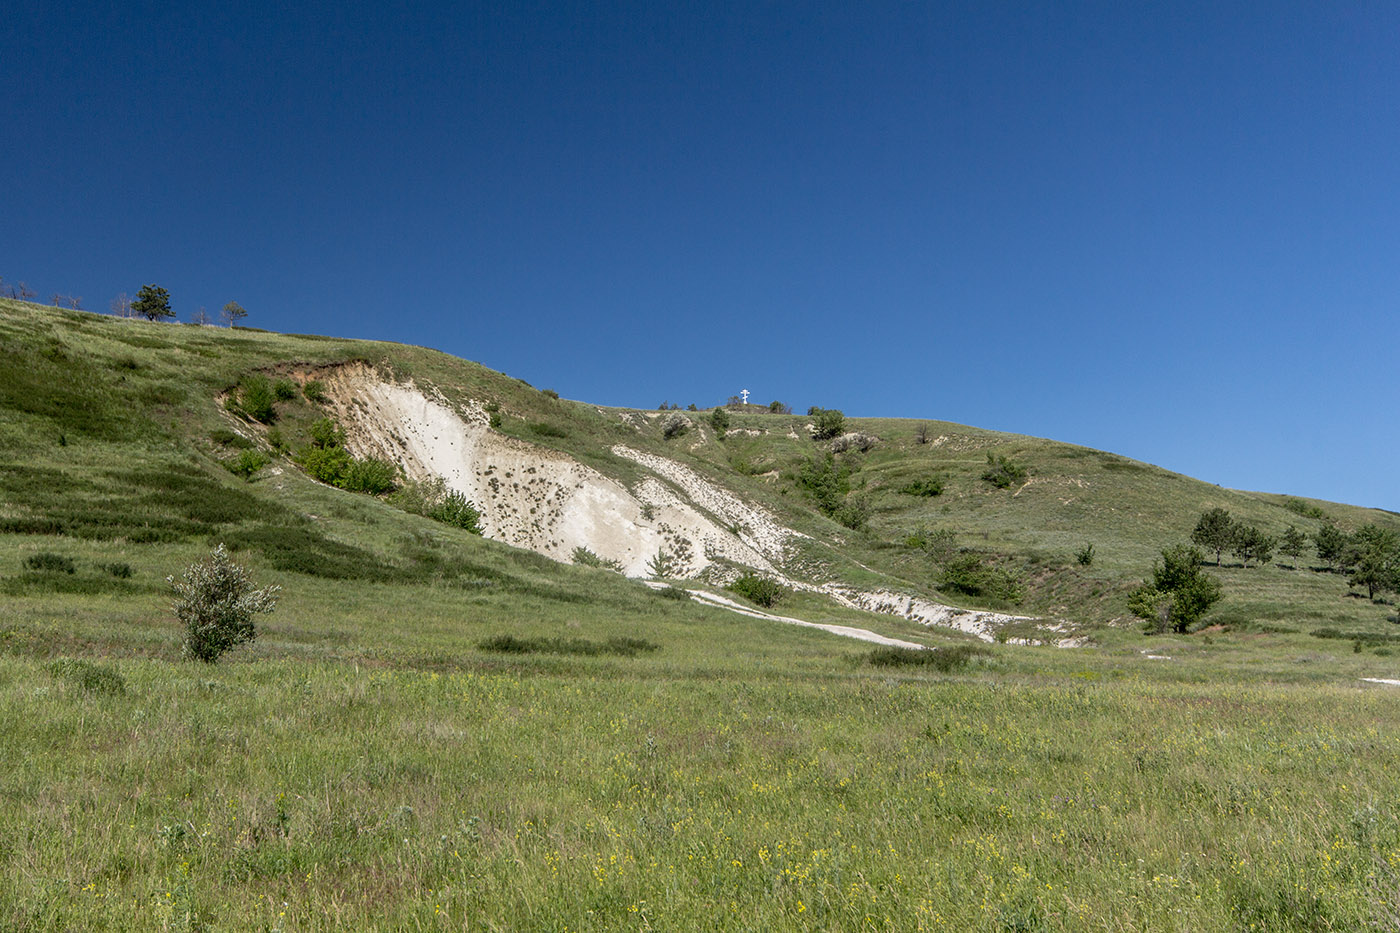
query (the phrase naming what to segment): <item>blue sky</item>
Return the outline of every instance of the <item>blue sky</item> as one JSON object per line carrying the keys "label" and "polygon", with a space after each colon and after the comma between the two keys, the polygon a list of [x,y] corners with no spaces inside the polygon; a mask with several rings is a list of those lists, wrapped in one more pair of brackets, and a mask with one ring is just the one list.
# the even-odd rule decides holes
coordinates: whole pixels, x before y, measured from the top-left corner
{"label": "blue sky", "polygon": [[579,399],[611,405],[713,404],[746,387],[760,400],[843,408],[848,414],[945,419],[1105,448],[1228,486],[1316,496],[1399,510],[1396,357],[1400,323],[1400,8],[1391,2],[1321,3],[384,3],[21,3],[1,20],[0,276],[104,310],[113,296],[151,281],[168,287],[180,318],[238,299],[254,327],[394,340],[437,347]]}

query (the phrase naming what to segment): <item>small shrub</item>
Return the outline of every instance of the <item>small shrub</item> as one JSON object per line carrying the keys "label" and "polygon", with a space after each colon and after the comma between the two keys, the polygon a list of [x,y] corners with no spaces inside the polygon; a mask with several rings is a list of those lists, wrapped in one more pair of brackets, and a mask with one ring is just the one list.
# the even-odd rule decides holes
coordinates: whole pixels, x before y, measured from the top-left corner
{"label": "small shrub", "polygon": [[603,558],[584,546],[577,546],[572,553],[572,560],[574,564],[609,570],[621,573],[623,569],[622,564],[615,560]]}
{"label": "small shrub", "polygon": [[1077,551],[1075,556],[1077,563],[1081,566],[1088,567],[1092,565],[1094,558],[1094,545],[1088,542],[1081,550]]}
{"label": "small shrub", "polygon": [[943,480],[935,478],[917,479],[902,487],[898,491],[904,494],[921,497],[935,497],[942,494],[944,487]]}
{"label": "small shrub", "polygon": [[1016,575],[1007,570],[986,562],[979,555],[967,553],[951,559],[944,566],[940,588],[976,598],[999,600],[1014,604],[1019,603],[1024,596],[1024,588]]}
{"label": "small shrub", "polygon": [[339,485],[341,479],[349,468],[353,458],[341,447],[322,447],[315,446],[302,449],[294,458],[296,463],[311,477],[321,482],[331,485]]}
{"label": "small shrub", "polygon": [[768,409],[770,413],[788,415],[792,414],[792,408],[780,401],[775,400],[769,403]]}
{"label": "small shrub", "polygon": [[691,423],[684,415],[674,413],[669,415],[664,419],[662,427],[664,438],[671,439],[682,436],[689,430]]}
{"label": "small shrub", "polygon": [[74,561],[70,558],[50,552],[40,552],[25,559],[23,566],[29,570],[47,573],[59,573],[74,574],[76,569]]}
{"label": "small shrub", "polygon": [[252,375],[243,382],[240,398],[241,408],[248,416],[259,422],[270,424],[276,420],[275,397],[271,383],[262,375]]}
{"label": "small shrub", "polygon": [[483,534],[479,524],[480,512],[463,494],[455,490],[448,490],[443,477],[437,476],[427,481],[406,483],[390,496],[389,502],[403,510],[463,529],[475,534]]}
{"label": "small shrub", "polygon": [[316,404],[323,404],[327,399],[324,384],[321,380],[312,379],[306,382],[302,388],[302,392],[305,398],[309,401]]}
{"label": "small shrub", "polygon": [[241,477],[245,480],[249,480],[269,462],[269,458],[262,452],[255,449],[247,449],[242,451],[234,461],[226,465],[230,472]]}
{"label": "small shrub", "polygon": [[481,512],[460,492],[453,490],[446,493],[438,504],[426,514],[430,518],[468,531],[478,535],[483,533],[479,523]]}
{"label": "small shrub", "polygon": [[274,427],[267,432],[267,440],[274,450],[280,452],[284,452],[288,450],[288,446],[283,435],[279,429]]}
{"label": "small shrub", "polygon": [[906,546],[917,548],[925,552],[939,562],[944,562],[951,558],[957,551],[956,535],[952,530],[948,529],[927,530],[922,528],[905,538]]}
{"label": "small shrub", "polygon": [[830,447],[833,453],[843,453],[851,451],[867,452],[877,444],[879,438],[860,432],[849,432],[832,439]]}
{"label": "small shrub", "polygon": [[787,588],[773,580],[750,572],[743,575],[728,586],[729,590],[765,608],[770,608],[780,601],[788,592]]}
{"label": "small shrub", "polygon": [[185,627],[184,648],[187,656],[213,664],[226,651],[240,644],[253,641],[257,635],[252,620],[254,614],[271,612],[275,605],[280,587],[274,585],[255,590],[246,570],[230,558],[223,544],[218,544],[208,560],[192,563],[178,581],[172,576],[167,578],[175,593],[176,599],[172,607],[177,617]]}
{"label": "small shrub", "polygon": [[988,452],[987,458],[988,468],[980,477],[998,489],[1008,488],[1015,483],[1022,483],[1027,479],[1028,471],[1025,467],[1012,461],[1004,455],[996,456]]}
{"label": "small shrub", "polygon": [[344,433],[335,422],[328,418],[323,417],[312,423],[309,429],[310,436],[315,447],[325,449],[343,446],[345,439]]}
{"label": "small shrub", "polygon": [[645,640],[627,637],[612,637],[601,643],[579,638],[568,639],[558,638],[521,638],[510,635],[499,635],[478,642],[478,648],[484,651],[513,654],[526,654],[537,653],[590,656],[607,655],[634,657],[640,653],[659,650],[659,645]]}
{"label": "small shrub", "polygon": [[254,442],[232,430],[220,428],[209,433],[210,440],[221,446],[242,449],[250,449],[254,447]]}
{"label": "small shrub", "polygon": [[289,401],[295,399],[297,395],[297,386],[295,382],[289,379],[282,378],[275,381],[272,387],[273,394],[277,400],[284,401]]}
{"label": "small shrub", "polygon": [[844,413],[839,410],[830,410],[814,407],[809,410],[809,415],[814,416],[814,427],[813,436],[815,440],[828,440],[836,437],[842,433],[844,428]]}
{"label": "small shrub", "polygon": [[673,586],[668,586],[663,588],[651,591],[659,597],[674,600],[690,600],[690,594],[685,590],[681,588]]}
{"label": "small shrub", "polygon": [[567,430],[546,422],[532,422],[527,425],[528,429],[533,433],[539,436],[544,437],[563,438],[568,436]]}
{"label": "small shrub", "polygon": [[710,419],[711,427],[716,433],[719,439],[723,440],[730,425],[731,421],[728,411],[722,407],[717,407],[711,412]]}
{"label": "small shrub", "polygon": [[393,491],[396,485],[397,467],[389,461],[376,458],[355,459],[350,457],[350,462],[336,485],[348,491],[365,493],[372,495],[382,495]]}
{"label": "small shrub", "polygon": [[551,388],[542,389],[542,394],[551,399],[558,400],[559,398],[559,393]]}
{"label": "small shrub", "polygon": [[45,665],[45,669],[54,679],[68,683],[87,693],[114,696],[124,695],[127,690],[126,682],[120,673],[114,668],[107,665],[99,665],[82,659],[66,658],[59,658]]}
{"label": "small shrub", "polygon": [[973,658],[992,656],[992,650],[981,646],[968,644],[947,646],[933,649],[915,649],[892,646],[876,648],[867,655],[867,664],[883,667],[930,667],[940,672],[947,673],[966,668]]}
{"label": "small shrub", "polygon": [[113,577],[119,579],[130,579],[133,575],[133,571],[130,565],[124,562],[113,562],[99,565],[99,568]]}

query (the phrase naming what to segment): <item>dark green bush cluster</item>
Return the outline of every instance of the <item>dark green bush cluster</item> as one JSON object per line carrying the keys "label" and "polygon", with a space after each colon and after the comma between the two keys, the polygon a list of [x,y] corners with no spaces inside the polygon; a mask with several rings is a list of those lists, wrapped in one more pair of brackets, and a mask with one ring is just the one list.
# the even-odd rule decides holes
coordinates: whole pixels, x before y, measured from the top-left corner
{"label": "dark green bush cluster", "polygon": [[711,413],[709,420],[713,429],[716,433],[719,439],[723,440],[729,428],[731,421],[728,411],[722,407],[716,407]]}
{"label": "dark green bush cluster", "polygon": [[674,600],[688,600],[691,598],[689,593],[685,590],[681,588],[673,586],[669,586],[651,591],[659,597]]}
{"label": "dark green bush cluster", "polygon": [[120,672],[111,666],[96,664],[82,659],[66,658],[59,658],[45,665],[47,672],[55,679],[69,684],[87,693],[112,696],[124,695],[127,690],[127,685]]}
{"label": "dark green bush cluster", "polygon": [[808,409],[808,414],[814,418],[814,429],[813,436],[815,440],[829,440],[841,434],[844,429],[844,415],[842,411],[833,409],[829,410],[814,406]]}
{"label": "dark green bush cluster", "polygon": [[309,401],[316,404],[320,404],[325,402],[327,398],[325,391],[324,383],[320,380],[313,379],[308,381],[303,385],[302,390],[304,397]]}
{"label": "dark green bush cluster", "polygon": [[231,447],[239,449],[252,449],[255,445],[252,441],[229,429],[220,428],[210,432],[209,438],[215,443],[225,447]]}
{"label": "dark green bush cluster", "polygon": [[837,463],[833,455],[829,453],[822,457],[806,462],[796,476],[797,485],[811,496],[820,512],[848,528],[857,529],[863,527],[869,517],[871,507],[867,499],[862,496],[850,496],[850,467],[844,463]]}
{"label": "dark green bush cluster", "polygon": [[478,642],[478,648],[484,651],[513,654],[530,654],[535,653],[592,656],[607,655],[627,657],[634,657],[643,652],[659,651],[660,645],[641,639],[626,637],[613,637],[601,642],[578,638],[521,638],[510,635],[499,635]]}
{"label": "dark green bush cluster", "polygon": [[682,436],[687,433],[691,425],[690,421],[686,416],[676,413],[672,413],[665,418],[662,425],[663,434],[666,439],[671,439]]}
{"label": "dark green bush cluster", "polygon": [[568,436],[568,432],[564,428],[545,422],[531,422],[527,426],[532,433],[538,436],[556,438],[564,438]]}
{"label": "dark green bush cluster", "polygon": [[298,393],[296,383],[289,379],[283,378],[275,381],[272,386],[272,392],[276,399],[282,401],[289,401],[296,398]]}
{"label": "dark green bush cluster", "polygon": [[407,511],[481,535],[480,511],[460,492],[447,489],[444,478],[438,476],[426,481],[406,483],[390,496],[390,503]]}
{"label": "dark green bush cluster", "polygon": [[940,585],[941,589],[960,593],[976,598],[998,600],[1013,604],[1019,603],[1024,596],[1024,587],[1017,575],[1010,571],[986,560],[982,556],[971,553],[964,553],[952,558],[944,565]]}
{"label": "dark green bush cluster", "polygon": [[1325,520],[1328,516],[1320,507],[1295,497],[1291,497],[1284,500],[1284,507],[1304,517],[1320,520]]}
{"label": "dark green bush cluster", "polygon": [[307,474],[320,481],[349,491],[378,495],[391,492],[396,488],[397,469],[391,462],[374,458],[356,459],[343,446],[344,432],[328,418],[321,418],[310,427],[312,445],[299,451],[293,459]]}
{"label": "dark green bush cluster", "polygon": [[572,553],[572,561],[574,564],[620,572],[624,571],[621,563],[615,560],[603,558],[584,546],[577,546]]}
{"label": "dark green bush cluster", "polygon": [[789,591],[785,587],[773,580],[750,572],[743,575],[728,586],[729,590],[765,608],[771,608],[786,596]]}
{"label": "dark green bush cluster", "polygon": [[993,656],[991,650],[979,645],[965,644],[929,649],[915,649],[892,646],[874,649],[867,655],[867,664],[883,667],[926,667],[945,673],[965,669],[974,658]]}
{"label": "dark green bush cluster", "polygon": [[935,497],[942,494],[944,487],[943,480],[936,478],[915,479],[898,490],[903,494],[921,497]]}
{"label": "dark green bush cluster", "polygon": [[1008,488],[1014,484],[1024,482],[1028,476],[1028,469],[1003,455],[995,455],[988,453],[987,458],[988,467],[981,476],[983,480],[1000,489]]}
{"label": "dark green bush cluster", "polygon": [[242,411],[251,418],[262,423],[269,424],[276,420],[275,402],[276,398],[272,385],[266,377],[255,373],[243,380],[239,397],[239,405]]}
{"label": "dark green bush cluster", "polygon": [[1092,565],[1094,558],[1094,545],[1088,542],[1083,548],[1076,552],[1075,557],[1077,563],[1081,566],[1088,567]]}
{"label": "dark green bush cluster", "polygon": [[40,552],[25,559],[23,563],[25,568],[36,572],[74,574],[76,569],[74,562],[71,558],[50,552]]}
{"label": "dark green bush cluster", "polygon": [[227,464],[228,470],[246,480],[249,480],[269,462],[267,455],[257,449],[243,449],[235,460]]}
{"label": "dark green bush cluster", "polygon": [[113,562],[97,565],[100,569],[116,579],[130,579],[133,575],[133,571],[130,565],[124,562]]}

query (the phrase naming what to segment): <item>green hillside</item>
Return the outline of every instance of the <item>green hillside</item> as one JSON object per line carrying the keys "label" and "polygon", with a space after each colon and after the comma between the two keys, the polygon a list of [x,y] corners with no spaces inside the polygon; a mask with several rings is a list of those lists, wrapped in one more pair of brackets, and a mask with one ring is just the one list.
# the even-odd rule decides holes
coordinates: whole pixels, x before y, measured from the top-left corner
{"label": "green hillside", "polygon": [[[1381,927],[1394,916],[1400,873],[1400,753],[1391,688],[1361,678],[1395,679],[1396,608],[1385,593],[1374,603],[1313,555],[1207,568],[1225,596],[1191,634],[1146,636],[1126,601],[1165,547],[1187,541],[1201,512],[1218,507],[1268,533],[1400,526],[1396,515],[1347,505],[1224,489],[1102,451],[931,420],[845,419],[846,451],[811,437],[814,416],[731,409],[722,440],[711,413],[601,409],[429,349],[384,343],[124,320],[0,300],[0,929],[573,929],[1325,930]],[[338,489],[303,472],[330,416],[353,435],[355,402],[336,381],[352,371],[478,412],[511,449],[553,451],[632,491],[656,476],[615,446],[676,462],[799,535],[776,569],[795,586],[772,611],[811,622],[850,626],[935,649],[920,658],[687,600],[678,586],[719,594],[741,567],[726,557],[659,590],[604,568],[562,563],[414,512],[409,498]],[[253,641],[212,666],[184,659],[168,581],[220,543],[282,598]],[[830,583],[1033,618],[997,631],[1011,641],[1060,625],[1080,648],[984,643],[956,630],[843,606],[815,588]],[[1002,588],[976,593],[957,584],[956,566],[974,567]],[[1012,467],[1004,489],[985,479],[991,455]]]}

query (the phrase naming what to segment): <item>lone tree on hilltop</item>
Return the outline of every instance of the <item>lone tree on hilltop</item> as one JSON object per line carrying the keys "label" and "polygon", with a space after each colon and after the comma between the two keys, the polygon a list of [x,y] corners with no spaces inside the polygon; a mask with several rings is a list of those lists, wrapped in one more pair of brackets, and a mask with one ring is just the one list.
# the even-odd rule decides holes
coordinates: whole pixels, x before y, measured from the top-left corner
{"label": "lone tree on hilltop", "polygon": [[169,293],[165,288],[150,284],[142,286],[130,307],[133,313],[153,321],[174,317],[175,315],[171,308]]}
{"label": "lone tree on hilltop", "polygon": [[1150,631],[1160,633],[1169,630],[1184,634],[1223,596],[1220,584],[1201,569],[1205,556],[1197,547],[1178,545],[1162,551],[1162,560],[1154,565],[1152,579],[1145,582],[1129,596],[1129,608],[1136,615],[1146,620]]}
{"label": "lone tree on hilltop", "polygon": [[230,301],[223,308],[221,312],[221,318],[230,328],[240,325],[248,312],[240,305],[235,301]]}
{"label": "lone tree on hilltop", "polygon": [[1215,553],[1217,567],[1221,566],[1221,553],[1235,543],[1236,526],[1227,509],[1216,507],[1202,513],[1191,535],[1192,543]]}

